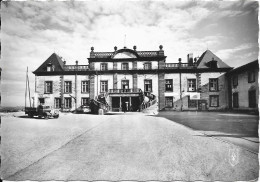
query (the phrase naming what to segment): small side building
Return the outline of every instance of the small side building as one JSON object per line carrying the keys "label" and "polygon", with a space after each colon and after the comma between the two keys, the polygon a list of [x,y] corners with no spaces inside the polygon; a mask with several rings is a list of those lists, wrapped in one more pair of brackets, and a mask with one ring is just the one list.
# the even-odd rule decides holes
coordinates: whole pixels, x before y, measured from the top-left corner
{"label": "small side building", "polygon": [[234,69],[228,73],[228,77],[230,82],[229,97],[230,109],[234,110],[235,111],[248,111],[259,112],[258,106],[259,100],[259,89],[258,80],[259,70],[259,66],[258,59],[254,61]]}

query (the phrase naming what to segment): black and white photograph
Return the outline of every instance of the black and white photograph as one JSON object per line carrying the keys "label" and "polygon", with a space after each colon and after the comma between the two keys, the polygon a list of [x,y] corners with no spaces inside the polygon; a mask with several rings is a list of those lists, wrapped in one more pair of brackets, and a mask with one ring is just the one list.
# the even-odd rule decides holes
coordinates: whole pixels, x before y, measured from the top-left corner
{"label": "black and white photograph", "polygon": [[259,25],[258,20],[259,2],[255,0],[181,0],[177,1],[165,0],[115,0],[57,1],[53,0],[45,1],[18,1],[8,0],[1,2],[0,104],[1,166],[1,180],[6,181],[257,181],[259,177],[259,136],[258,132],[259,120],[259,60]]}

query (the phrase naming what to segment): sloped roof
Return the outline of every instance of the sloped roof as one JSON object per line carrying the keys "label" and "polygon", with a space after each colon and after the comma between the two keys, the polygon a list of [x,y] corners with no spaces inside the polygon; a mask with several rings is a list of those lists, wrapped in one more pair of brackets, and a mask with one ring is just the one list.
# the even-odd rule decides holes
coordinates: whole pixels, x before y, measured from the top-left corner
{"label": "sloped roof", "polygon": [[42,72],[46,71],[47,65],[50,63],[55,66],[55,71],[63,71],[63,68],[64,64],[60,57],[55,53],[53,53],[45,62],[34,71],[34,73],[41,72]]}
{"label": "sloped roof", "polygon": [[216,61],[217,61],[217,67],[220,68],[232,68],[225,63],[218,57],[213,53],[209,50],[206,50],[200,57],[197,62],[198,67],[196,68],[208,68],[207,63],[213,59]]}

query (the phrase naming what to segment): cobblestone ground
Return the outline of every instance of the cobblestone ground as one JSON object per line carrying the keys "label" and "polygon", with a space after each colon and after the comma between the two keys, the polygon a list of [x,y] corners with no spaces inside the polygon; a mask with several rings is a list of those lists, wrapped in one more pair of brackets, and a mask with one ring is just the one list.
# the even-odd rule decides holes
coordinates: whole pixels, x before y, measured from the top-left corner
{"label": "cobblestone ground", "polygon": [[144,115],[112,115],[106,116],[62,114],[59,119],[33,119],[21,117],[10,117],[2,118],[2,126],[1,130],[2,140],[2,165],[1,170],[2,178],[13,181],[20,180],[161,180],[165,181],[176,180],[192,181],[197,180],[209,181],[216,180],[226,181],[245,180],[252,180],[258,178],[259,165],[258,162],[258,156],[237,146],[208,137],[206,137],[198,132],[187,128],[179,124],[164,118]]}

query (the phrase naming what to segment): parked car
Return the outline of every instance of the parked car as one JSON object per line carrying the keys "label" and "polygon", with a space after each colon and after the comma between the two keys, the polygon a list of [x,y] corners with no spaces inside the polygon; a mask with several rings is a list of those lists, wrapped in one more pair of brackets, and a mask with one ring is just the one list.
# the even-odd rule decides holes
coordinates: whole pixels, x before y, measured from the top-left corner
{"label": "parked car", "polygon": [[79,113],[90,113],[91,111],[90,107],[85,105],[80,106],[79,108],[77,108],[76,112]]}

